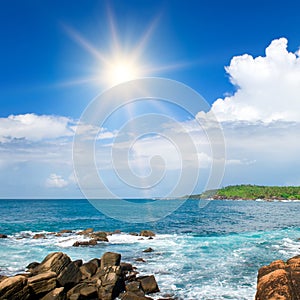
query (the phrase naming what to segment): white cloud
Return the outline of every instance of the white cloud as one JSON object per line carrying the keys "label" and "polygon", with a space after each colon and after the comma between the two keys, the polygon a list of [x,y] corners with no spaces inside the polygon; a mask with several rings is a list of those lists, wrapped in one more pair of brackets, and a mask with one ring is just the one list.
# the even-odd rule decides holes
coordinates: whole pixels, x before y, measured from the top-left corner
{"label": "white cloud", "polygon": [[46,186],[52,188],[62,188],[68,186],[68,181],[64,179],[61,175],[58,175],[54,173],[52,173],[46,181]]}
{"label": "white cloud", "polygon": [[288,52],[287,47],[288,42],[286,38],[281,38],[272,41],[270,45],[266,48],[265,55],[254,58],[250,55],[246,54],[239,56],[233,57],[230,64],[226,69],[232,83],[237,87],[237,91],[232,96],[228,96],[223,99],[219,99],[213,104],[212,109],[219,121],[248,121],[252,122],[259,121],[266,123],[279,120],[290,121],[300,121],[300,61],[299,52],[294,53]]}
{"label": "white cloud", "polygon": [[24,139],[30,141],[37,141],[45,139],[53,139],[61,137],[69,136],[73,136],[73,131],[69,125],[74,122],[67,117],[46,115],[38,115],[31,113],[29,114],[11,115],[6,118],[0,118],[0,142],[8,142],[14,139]]}

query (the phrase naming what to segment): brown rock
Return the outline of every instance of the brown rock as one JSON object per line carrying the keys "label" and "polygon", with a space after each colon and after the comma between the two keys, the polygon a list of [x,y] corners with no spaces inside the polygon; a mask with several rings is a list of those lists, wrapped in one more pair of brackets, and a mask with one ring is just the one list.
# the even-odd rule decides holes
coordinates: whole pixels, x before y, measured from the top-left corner
{"label": "brown rock", "polygon": [[103,267],[114,266],[119,266],[120,264],[121,258],[121,254],[116,253],[112,252],[107,252],[105,253],[104,253],[101,259],[101,269],[105,268]]}
{"label": "brown rock", "polygon": [[0,275],[0,282],[1,282],[6,279],[9,278],[8,276]]}
{"label": "brown rock", "polygon": [[62,234],[67,233],[72,233],[73,231],[72,230],[64,229],[65,230],[61,230],[58,232]]}
{"label": "brown rock", "polygon": [[97,270],[97,265],[92,262],[88,262],[84,264],[80,267],[80,270],[82,275],[82,279],[86,279],[91,277],[95,274]]}
{"label": "brown rock", "polygon": [[45,239],[46,238],[45,234],[35,234],[33,237],[33,239]]}
{"label": "brown rock", "polygon": [[154,252],[154,249],[153,249],[150,247],[144,250],[142,251],[146,253]]}
{"label": "brown rock", "polygon": [[141,287],[146,294],[155,293],[155,292],[159,292],[159,290],[155,277],[152,275],[148,276],[146,276],[138,277],[137,280],[138,281],[141,283]]}
{"label": "brown rock", "polygon": [[97,240],[93,239],[92,239],[88,241],[76,241],[73,245],[73,247],[86,246],[93,246],[97,245]]}
{"label": "brown rock", "polygon": [[93,228],[88,228],[84,230],[77,233],[79,235],[87,235],[91,234],[94,230]]}
{"label": "brown rock", "polygon": [[31,271],[34,274],[36,274],[48,271],[52,271],[56,273],[57,275],[61,273],[71,262],[71,259],[65,254],[61,252],[53,252],[46,256],[44,260],[42,261],[40,265],[39,265]]}
{"label": "brown rock", "polygon": [[69,263],[67,266],[64,270],[63,269],[59,275],[58,274],[57,280],[60,285],[60,286],[71,287],[75,285],[80,282],[82,275],[79,268],[78,267],[74,262]]}
{"label": "brown rock", "polygon": [[135,261],[138,262],[147,262],[142,258],[136,258]]}
{"label": "brown rock", "polygon": [[133,269],[133,268],[132,264],[128,263],[120,263],[120,264],[122,271],[132,271]]}
{"label": "brown rock", "polygon": [[119,296],[119,294],[125,290],[125,284],[124,279],[122,275],[121,267],[119,266],[113,266],[109,267],[106,267],[100,271],[103,272],[100,277],[101,283],[101,285],[98,291],[98,297],[103,300],[109,300],[114,299]]}
{"label": "brown rock", "polygon": [[0,299],[19,300],[24,300],[29,299],[30,295],[29,290],[27,286],[27,278],[23,276],[20,275],[16,276],[7,278],[0,282]]}
{"label": "brown rock", "polygon": [[25,267],[30,270],[31,269],[33,269],[40,265],[41,264],[37,262],[34,262],[30,263]]}
{"label": "brown rock", "polygon": [[136,236],[140,235],[139,234],[135,232],[130,232],[129,235]]}
{"label": "brown rock", "polygon": [[0,238],[7,238],[7,235],[5,234],[0,234]]}
{"label": "brown rock", "polygon": [[144,296],[145,294],[141,287],[141,283],[138,281],[131,281],[133,282],[129,282],[126,286],[126,290],[127,292],[131,292],[138,296]]}
{"label": "brown rock", "polygon": [[152,237],[155,236],[155,233],[150,230],[143,230],[140,232],[140,236],[148,237]]}
{"label": "brown rock", "polygon": [[43,297],[42,296],[41,300],[63,300],[65,299],[64,288],[65,287],[58,287],[60,288],[56,288],[48,293]]}
{"label": "brown rock", "polygon": [[107,237],[107,233],[105,232],[95,232],[90,235],[90,236],[97,241],[102,241],[107,242],[109,241]]}
{"label": "brown rock", "polygon": [[130,291],[128,291],[121,296],[121,300],[151,300],[153,299],[149,297],[136,295],[136,294]]}
{"label": "brown rock", "polygon": [[257,291],[255,299],[258,300],[300,300],[300,256],[297,256],[290,259],[285,263],[280,260],[272,262],[270,265],[262,267],[258,272],[258,276]]}
{"label": "brown rock", "polygon": [[34,295],[38,295],[46,293],[52,290],[56,287],[56,273],[51,271],[47,271],[47,272],[42,273],[28,278],[28,285],[30,289]]}
{"label": "brown rock", "polygon": [[98,295],[98,290],[96,286],[91,285],[89,286],[83,287],[80,291],[80,295],[84,297],[84,299],[97,299]]}
{"label": "brown rock", "polygon": [[101,262],[100,259],[96,258],[93,259],[88,262],[91,263],[95,264],[97,268],[100,267]]}
{"label": "brown rock", "polygon": [[72,262],[76,265],[78,265],[76,266],[80,268],[82,266],[83,262],[81,259],[79,259]]}

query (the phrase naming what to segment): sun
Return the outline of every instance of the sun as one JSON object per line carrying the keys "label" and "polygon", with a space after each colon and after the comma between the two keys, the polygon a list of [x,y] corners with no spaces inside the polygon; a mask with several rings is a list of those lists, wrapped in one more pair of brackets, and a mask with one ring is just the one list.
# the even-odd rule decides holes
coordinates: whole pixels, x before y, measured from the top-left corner
{"label": "sun", "polygon": [[108,66],[104,69],[102,77],[106,78],[105,81],[106,81],[108,85],[112,86],[128,81],[133,80],[141,76],[142,74],[140,67],[137,63],[132,62],[127,59],[123,58],[124,59],[119,59],[108,64]]}
{"label": "sun", "polygon": [[[89,82],[92,82],[105,88],[109,88],[124,82],[130,81],[139,78],[149,76],[155,76],[157,72],[161,73],[161,72],[185,67],[188,63],[178,63],[166,65],[160,65],[154,64],[152,60],[145,62],[142,56],[147,44],[158,21],[160,16],[154,19],[153,21],[138,40],[138,41],[133,44],[128,43],[126,40],[123,45],[120,41],[120,34],[118,34],[112,12],[108,8],[108,17],[110,30],[107,30],[107,45],[110,50],[105,52],[93,45],[80,34],[72,28],[66,25],[63,25],[64,29],[71,38],[96,58],[94,66],[90,68],[92,76],[90,77],[72,81],[69,81],[65,84],[77,84]],[[105,36],[101,37],[105,39]]]}

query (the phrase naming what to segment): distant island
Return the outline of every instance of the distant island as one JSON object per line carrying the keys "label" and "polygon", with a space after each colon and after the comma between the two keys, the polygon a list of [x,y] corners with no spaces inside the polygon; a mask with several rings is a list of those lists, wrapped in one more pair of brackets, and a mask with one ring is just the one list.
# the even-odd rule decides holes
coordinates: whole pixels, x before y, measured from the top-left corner
{"label": "distant island", "polygon": [[253,200],[260,199],[272,201],[275,200],[300,200],[300,186],[262,186],[256,185],[244,184],[242,185],[235,185],[224,187],[220,189],[207,191],[201,194],[193,195],[189,197],[195,199],[202,198],[220,200],[230,199],[235,200]]}

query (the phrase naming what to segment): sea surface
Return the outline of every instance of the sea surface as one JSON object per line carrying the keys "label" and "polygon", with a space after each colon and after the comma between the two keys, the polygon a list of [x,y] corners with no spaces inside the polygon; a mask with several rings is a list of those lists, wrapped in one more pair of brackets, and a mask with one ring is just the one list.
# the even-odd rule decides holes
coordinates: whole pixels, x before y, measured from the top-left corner
{"label": "sea surface", "polygon": [[[300,202],[217,201],[211,201],[202,207],[197,200],[189,200],[167,217],[157,222],[136,224],[115,220],[106,216],[97,210],[86,200],[0,200],[0,233],[9,234],[8,239],[0,239],[0,274],[14,274],[24,271],[27,264],[33,261],[40,261],[51,251],[63,251],[73,259],[82,258],[85,262],[95,257],[101,257],[104,252],[109,251],[122,253],[122,261],[132,262],[141,274],[154,274],[162,291],[154,297],[159,298],[165,294],[171,294],[178,299],[230,299],[243,300],[254,299],[258,268],[277,259],[285,260],[300,253]],[[71,247],[74,242],[84,238],[74,233],[57,236],[49,233],[64,229],[81,230],[90,227],[99,230],[108,231],[121,230],[121,233],[109,236],[109,243],[101,243],[93,247]],[[158,234],[152,241],[127,234],[131,232],[138,232],[143,229],[154,230]],[[46,233],[46,239],[32,239],[35,233]],[[147,262],[138,264],[134,259],[142,256]],[[156,251],[150,253],[141,252],[149,246]],[[165,201],[161,205],[166,206],[171,202]],[[141,210],[141,214],[148,212]]]}

